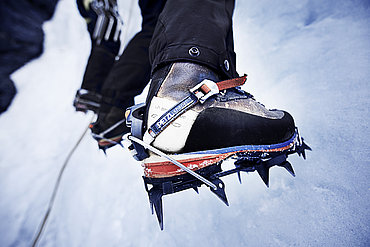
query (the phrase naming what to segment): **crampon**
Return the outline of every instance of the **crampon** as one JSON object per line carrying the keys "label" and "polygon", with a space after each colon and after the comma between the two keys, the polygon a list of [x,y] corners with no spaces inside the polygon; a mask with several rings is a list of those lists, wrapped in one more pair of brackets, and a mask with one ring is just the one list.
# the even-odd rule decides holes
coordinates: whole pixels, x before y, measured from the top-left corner
{"label": "crampon", "polygon": [[76,111],[84,112],[85,113],[90,110],[94,112],[95,113],[97,112],[100,106],[100,102],[102,97],[100,94],[84,89],[79,89],[76,93],[75,100],[74,98],[73,106],[75,107]]}
{"label": "crampon", "polygon": [[[198,193],[198,187],[205,185],[223,202],[229,206],[225,191],[225,186],[221,178],[236,173],[241,183],[241,172],[252,172],[257,171],[265,184],[269,187],[269,169],[274,166],[285,168],[291,175],[296,176],[292,166],[287,160],[288,156],[296,153],[306,159],[305,151],[311,149],[300,136],[297,127],[294,135],[288,140],[282,143],[267,145],[247,145],[195,152],[168,155],[149,144],[142,141],[143,131],[142,127],[145,104],[130,107],[127,113],[127,122],[131,127],[131,135],[125,136],[131,143],[129,148],[135,159],[143,162],[144,170],[144,180],[145,188],[148,194],[153,215],[155,211],[161,231],[164,225],[163,217],[162,196],[193,188]],[[234,160],[235,168],[228,170],[223,170],[222,163],[228,159]]]}

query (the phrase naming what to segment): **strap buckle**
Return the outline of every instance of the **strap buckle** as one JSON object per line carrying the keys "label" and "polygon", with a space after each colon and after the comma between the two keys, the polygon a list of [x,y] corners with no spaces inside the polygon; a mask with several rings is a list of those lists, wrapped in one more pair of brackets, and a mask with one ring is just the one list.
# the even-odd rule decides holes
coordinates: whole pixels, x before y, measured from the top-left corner
{"label": "strap buckle", "polygon": [[214,95],[219,93],[219,89],[216,83],[210,80],[206,79],[191,89],[190,88],[190,92],[194,94],[198,99],[201,104],[202,104],[210,97]]}

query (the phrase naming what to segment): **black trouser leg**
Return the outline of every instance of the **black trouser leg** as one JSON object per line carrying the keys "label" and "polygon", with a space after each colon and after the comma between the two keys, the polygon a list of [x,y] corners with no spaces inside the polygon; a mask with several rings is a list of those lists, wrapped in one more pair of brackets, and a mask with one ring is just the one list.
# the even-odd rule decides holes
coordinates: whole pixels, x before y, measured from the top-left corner
{"label": "black trouser leg", "polygon": [[133,104],[133,98],[137,95],[141,93],[149,81],[150,77],[151,66],[149,60],[149,46],[159,14],[161,13],[166,1],[164,0],[155,1],[151,0],[140,0],[139,5],[141,9],[141,13],[143,18],[142,29],[128,44],[123,53],[118,61],[116,61],[105,82],[102,91],[103,99],[103,103],[107,103],[119,107],[123,107],[125,108]]}
{"label": "black trouser leg", "polygon": [[[114,41],[113,36],[114,36],[113,31],[107,40],[103,39],[99,44],[93,38],[93,34],[95,27],[97,19],[97,14],[93,11],[91,5],[87,10],[82,0],[77,0],[77,5],[79,12],[82,17],[86,19],[87,23],[87,28],[90,36],[91,42],[91,50],[87,65],[85,71],[82,83],[81,88],[98,93],[100,93],[102,86],[108,75],[114,63],[116,57],[118,53],[120,46],[120,40]],[[113,30],[115,29],[116,23],[114,23]]]}
{"label": "black trouser leg", "polygon": [[150,47],[150,57],[152,64],[153,71],[161,65],[177,61],[188,61],[203,64],[215,70],[223,77],[228,78],[237,76],[235,65],[236,62],[233,44],[232,27],[232,17],[234,6],[234,0],[168,0],[159,18]]}
{"label": "black trouser leg", "polygon": [[140,0],[139,3],[143,18],[142,30],[131,40],[119,60],[114,65],[103,86],[102,93],[107,104],[123,107],[127,107],[128,101],[133,103],[133,98],[140,93],[149,81],[151,71],[164,64],[179,61],[189,61],[203,64],[217,71],[221,77],[229,78],[237,76],[235,65],[235,56],[233,44],[232,25],[232,17],[234,6],[234,0],[215,1],[209,0],[171,0],[163,1]]}
{"label": "black trouser leg", "polygon": [[114,63],[115,59],[115,54],[112,53],[104,47],[99,45],[95,45],[92,41],[92,47],[91,51],[85,71],[81,87],[82,88],[93,92],[100,93],[102,87],[104,82],[108,75]]}
{"label": "black trouser leg", "polygon": [[104,84],[102,89],[103,103],[105,103],[119,107],[129,107],[127,100],[130,99],[132,106],[133,102],[133,98],[137,95],[140,94],[150,79],[150,69],[151,69],[148,57],[148,48],[152,33],[150,32],[141,31],[130,41],[120,59],[114,63],[114,65],[109,74]]}

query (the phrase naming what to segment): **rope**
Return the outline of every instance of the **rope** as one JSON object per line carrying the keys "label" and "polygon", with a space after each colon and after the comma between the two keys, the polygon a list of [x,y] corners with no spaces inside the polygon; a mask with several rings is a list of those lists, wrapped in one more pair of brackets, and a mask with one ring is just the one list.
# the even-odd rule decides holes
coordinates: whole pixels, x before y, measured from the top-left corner
{"label": "rope", "polygon": [[84,130],[80,137],[71,150],[66,158],[60,171],[56,182],[54,186],[53,192],[51,198],[50,198],[47,210],[40,225],[39,229],[36,236],[35,237],[32,244],[32,247],[36,247],[42,235],[43,231],[45,228],[48,218],[53,207],[54,203],[60,184],[62,177],[70,159],[81,142],[83,138],[86,134],[89,128],[89,126],[92,121],[94,117],[92,114],[92,118],[87,126]]}
{"label": "rope", "polygon": [[[60,171],[56,182],[54,186],[54,189],[51,198],[50,198],[48,207],[46,212],[41,223],[38,231],[35,237],[32,242],[32,247],[36,247],[41,237],[46,225],[49,216],[53,207],[56,196],[61,182],[62,177],[70,159],[79,145],[86,134],[89,128],[89,126],[92,121],[94,117],[94,115],[93,114],[92,118],[87,126],[84,130],[80,137],[71,150],[66,158]],[[134,0],[131,0],[130,7],[129,15],[127,19],[127,26],[124,30],[123,38],[121,42],[122,45],[126,40],[128,26],[129,26],[133,10],[134,2]],[[121,44],[121,47],[118,56],[122,55],[124,48]],[[117,144],[116,142],[113,143]]]}

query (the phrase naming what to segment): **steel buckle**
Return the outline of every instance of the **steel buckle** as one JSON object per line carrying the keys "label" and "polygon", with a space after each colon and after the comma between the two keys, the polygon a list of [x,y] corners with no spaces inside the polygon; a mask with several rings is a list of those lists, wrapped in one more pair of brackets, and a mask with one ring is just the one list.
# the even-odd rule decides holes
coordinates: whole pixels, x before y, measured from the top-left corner
{"label": "steel buckle", "polygon": [[[214,95],[219,93],[219,89],[216,83],[210,80],[206,79],[191,89],[190,88],[190,92],[194,94],[198,99],[201,104],[202,104],[210,97]],[[208,92],[205,92],[202,90],[207,89]]]}

